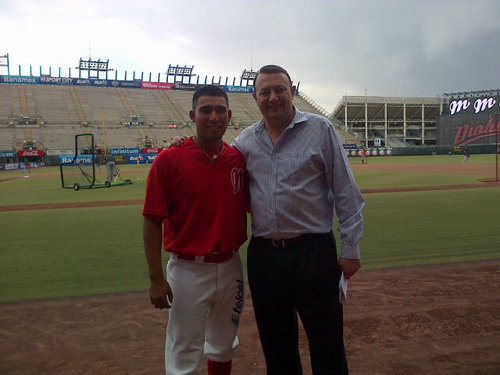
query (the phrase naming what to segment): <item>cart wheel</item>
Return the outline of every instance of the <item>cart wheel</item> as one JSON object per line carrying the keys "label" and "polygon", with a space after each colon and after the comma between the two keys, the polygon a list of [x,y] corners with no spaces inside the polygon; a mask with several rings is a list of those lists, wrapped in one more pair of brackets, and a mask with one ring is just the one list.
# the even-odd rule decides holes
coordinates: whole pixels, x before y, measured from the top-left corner
{"label": "cart wheel", "polygon": [[111,185],[110,181],[105,181],[105,187],[109,188]]}
{"label": "cart wheel", "polygon": [[73,189],[76,191],[78,191],[80,189],[80,185],[77,183],[76,183],[73,185]]}
{"label": "cart wheel", "polygon": [[129,179],[127,179],[123,182],[127,184],[132,184],[132,181]]}

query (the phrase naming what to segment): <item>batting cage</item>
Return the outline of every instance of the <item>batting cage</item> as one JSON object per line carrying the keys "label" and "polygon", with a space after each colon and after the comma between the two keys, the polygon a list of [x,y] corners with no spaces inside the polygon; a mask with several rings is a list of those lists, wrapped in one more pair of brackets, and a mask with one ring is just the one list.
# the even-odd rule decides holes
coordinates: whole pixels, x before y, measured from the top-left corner
{"label": "batting cage", "polygon": [[61,183],[63,188],[73,189],[76,191],[80,189],[88,189],[94,187],[109,187],[117,185],[124,185],[133,183],[129,179],[123,180],[120,175],[120,168],[113,168],[113,174],[111,178],[101,183],[96,177],[96,169],[95,167],[97,162],[94,145],[94,135],[90,133],[81,134],[75,135],[75,154],[73,159],[69,162],[60,164],[60,169]]}
{"label": "batting cage", "polygon": [[90,133],[75,135],[75,154],[73,160],[70,162],[60,164],[60,171],[62,187],[77,190],[81,188],[91,188],[96,181],[95,172],[94,138],[94,135]]}

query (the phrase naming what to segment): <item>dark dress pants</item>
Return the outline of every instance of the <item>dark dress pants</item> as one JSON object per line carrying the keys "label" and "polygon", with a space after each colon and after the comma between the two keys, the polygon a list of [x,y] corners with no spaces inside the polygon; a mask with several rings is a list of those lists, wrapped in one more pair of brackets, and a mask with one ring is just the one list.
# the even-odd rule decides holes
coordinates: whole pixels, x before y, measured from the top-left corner
{"label": "dark dress pants", "polygon": [[300,317],[308,338],[313,375],[325,375],[348,374],[343,337],[343,319],[342,306],[339,302],[339,286],[340,272],[337,262],[335,240],[332,233],[305,236],[308,239],[279,249],[268,242],[252,237],[248,247],[247,256],[248,277],[255,315],[261,342],[266,361],[267,375],[301,375],[302,371],[298,346],[298,327],[297,312]]}

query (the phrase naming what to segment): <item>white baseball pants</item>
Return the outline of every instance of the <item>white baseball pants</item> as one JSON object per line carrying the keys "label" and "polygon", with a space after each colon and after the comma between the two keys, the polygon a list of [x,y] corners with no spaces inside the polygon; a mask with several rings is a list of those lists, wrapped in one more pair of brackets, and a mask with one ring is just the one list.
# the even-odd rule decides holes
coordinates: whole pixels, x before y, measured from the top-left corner
{"label": "white baseball pants", "polygon": [[243,306],[244,296],[243,270],[240,254],[237,252],[230,260],[220,263],[208,263],[180,260],[172,253],[166,268],[167,279],[173,291],[173,297],[172,306],[169,311],[169,316],[166,334],[165,363],[167,375],[201,375],[203,351],[210,360],[224,362],[231,360],[239,343],[236,333]]}

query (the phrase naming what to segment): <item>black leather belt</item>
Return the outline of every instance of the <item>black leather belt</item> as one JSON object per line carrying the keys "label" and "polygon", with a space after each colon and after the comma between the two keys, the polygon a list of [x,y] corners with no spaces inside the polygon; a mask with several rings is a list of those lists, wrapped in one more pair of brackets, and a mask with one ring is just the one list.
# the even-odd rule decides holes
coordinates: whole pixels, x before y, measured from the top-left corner
{"label": "black leather belt", "polygon": [[201,256],[174,254],[176,255],[178,259],[193,261],[198,261],[204,263],[219,263],[224,262],[229,260],[234,256],[235,252],[228,253],[224,253],[215,252]]}
{"label": "black leather belt", "polygon": [[320,234],[313,233],[309,234],[305,234],[293,238],[287,239],[275,239],[260,237],[253,237],[253,240],[262,246],[266,246],[270,247],[281,248],[296,246],[306,242],[311,241],[330,234],[331,233],[322,233]]}

